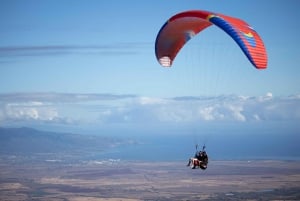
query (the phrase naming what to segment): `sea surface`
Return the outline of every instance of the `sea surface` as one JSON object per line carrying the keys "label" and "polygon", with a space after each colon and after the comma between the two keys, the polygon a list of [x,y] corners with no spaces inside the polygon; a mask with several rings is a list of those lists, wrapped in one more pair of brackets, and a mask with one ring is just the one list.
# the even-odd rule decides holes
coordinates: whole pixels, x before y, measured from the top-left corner
{"label": "sea surface", "polygon": [[98,157],[107,159],[110,158],[123,160],[162,161],[178,161],[187,160],[195,154],[196,150],[201,150],[204,145],[210,160],[300,160],[300,145],[299,147],[300,138],[297,134],[275,135],[270,136],[269,134],[251,135],[247,135],[227,134],[226,136],[222,135],[214,135],[210,137],[203,137],[203,140],[199,140],[190,135],[175,135],[138,136],[132,137],[131,143],[114,147],[98,155]]}
{"label": "sea surface", "polygon": [[186,161],[195,154],[196,150],[201,150],[204,144],[210,161],[217,160],[244,160],[248,161],[255,160],[300,160],[300,124],[297,122],[284,122],[280,121],[268,122],[260,121],[262,122],[246,122],[238,123],[234,122],[214,123],[205,123],[194,125],[177,125],[173,124],[151,125],[141,125],[135,124],[130,127],[128,126],[122,127],[115,125],[107,129],[97,128],[93,130],[85,130],[71,131],[83,135],[88,134],[105,136],[115,138],[120,140],[120,144],[115,144],[109,148],[94,154],[88,160],[107,160],[111,159],[116,160],[149,161]]}

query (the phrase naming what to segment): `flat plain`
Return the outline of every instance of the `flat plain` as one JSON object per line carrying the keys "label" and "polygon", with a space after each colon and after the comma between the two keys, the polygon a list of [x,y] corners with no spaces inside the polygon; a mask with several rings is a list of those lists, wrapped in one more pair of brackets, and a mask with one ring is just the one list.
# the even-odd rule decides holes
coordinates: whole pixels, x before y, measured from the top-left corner
{"label": "flat plain", "polygon": [[61,201],[66,200],[83,201],[106,200],[110,201],[121,200],[127,201],[130,200],[300,200],[300,161],[270,161],[266,160],[252,161],[210,161],[208,169],[204,171],[199,169],[192,169],[186,166],[186,161],[166,162],[151,162],[112,160],[94,161],[86,161],[67,163],[57,160],[51,160],[39,161],[26,159],[22,160],[12,157],[8,158],[1,158],[0,163],[0,200],[7,201],[30,200]]}

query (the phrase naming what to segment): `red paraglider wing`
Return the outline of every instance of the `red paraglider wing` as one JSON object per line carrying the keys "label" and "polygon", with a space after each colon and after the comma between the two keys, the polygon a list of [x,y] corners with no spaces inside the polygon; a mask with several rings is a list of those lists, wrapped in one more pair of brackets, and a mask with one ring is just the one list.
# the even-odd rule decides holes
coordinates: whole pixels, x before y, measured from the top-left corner
{"label": "red paraglider wing", "polygon": [[156,38],[155,49],[156,56],[160,64],[165,67],[170,67],[177,54],[187,41],[200,32],[211,25],[214,24],[223,30],[232,37],[232,38],[240,47],[251,63],[258,69],[263,69],[267,67],[267,54],[262,40],[254,29],[250,27],[247,23],[240,19],[227,16],[206,11],[192,10],[193,11],[188,11],[177,14],[170,18],[163,26],[160,30]]}
{"label": "red paraglider wing", "polygon": [[157,36],[156,41],[155,48],[156,56],[160,64],[165,67],[171,67],[172,63],[180,49],[184,46],[184,44],[194,36],[212,24],[205,18],[211,13],[203,11],[202,12],[196,11],[189,11],[187,12],[180,13],[170,18],[163,26],[160,30]]}

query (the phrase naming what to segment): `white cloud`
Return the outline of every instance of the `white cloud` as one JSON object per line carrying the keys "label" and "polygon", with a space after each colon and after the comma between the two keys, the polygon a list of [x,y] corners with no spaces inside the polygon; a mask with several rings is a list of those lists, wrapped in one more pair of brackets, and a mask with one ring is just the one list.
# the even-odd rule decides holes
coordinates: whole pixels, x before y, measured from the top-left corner
{"label": "white cloud", "polygon": [[207,120],[215,120],[215,115],[213,114],[214,108],[215,107],[209,106],[211,107],[207,107],[201,108],[199,109],[199,113],[202,118],[202,119]]}
{"label": "white cloud", "polygon": [[228,109],[229,109],[230,113],[232,116],[234,120],[241,121],[246,121],[246,117],[241,113],[245,110],[244,109],[242,105],[234,104],[226,104]]}
{"label": "white cloud", "polygon": [[259,116],[260,115],[254,114],[253,113],[253,117],[256,121],[260,121],[261,120]]}
{"label": "white cloud", "polygon": [[37,102],[30,102],[28,103],[10,103],[5,105],[1,112],[5,118],[13,120],[36,120],[47,121],[51,121],[57,118],[58,114],[57,110],[53,107],[48,106],[44,106],[43,103]]}
{"label": "white cloud", "polygon": [[284,97],[275,97],[270,92],[265,95],[256,97],[231,95],[214,97],[179,97],[173,98],[141,97],[130,95],[96,94],[70,94],[44,93],[24,94],[4,94],[0,95],[0,124],[2,125],[6,122],[36,121],[36,122],[69,124],[75,123],[79,125],[91,122],[96,124],[129,123],[143,124],[164,122],[179,123],[206,121],[235,121],[239,122],[252,121],[271,121],[275,120],[290,121],[300,121],[300,95]]}
{"label": "white cloud", "polygon": [[269,91],[266,95],[266,97],[272,98],[273,96],[274,95],[270,92]]}
{"label": "white cloud", "polygon": [[143,105],[161,104],[165,104],[167,101],[165,99],[159,98],[143,97],[140,97],[139,99],[139,103]]}

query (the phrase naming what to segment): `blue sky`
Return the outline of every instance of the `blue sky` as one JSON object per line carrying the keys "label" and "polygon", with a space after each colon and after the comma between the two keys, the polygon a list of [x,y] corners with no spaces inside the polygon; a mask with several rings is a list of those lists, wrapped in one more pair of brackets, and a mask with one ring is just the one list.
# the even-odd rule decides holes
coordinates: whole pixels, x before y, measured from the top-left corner
{"label": "blue sky", "polygon": [[[231,1],[226,3],[218,1],[181,1],[177,0],[143,1],[49,1],[29,1],[0,0],[0,126],[27,125],[70,125],[80,127],[102,127],[110,128],[114,125],[140,125],[152,123],[195,125],[199,122],[296,122],[292,125],[298,130],[297,123],[300,119],[300,60],[299,55],[300,33],[299,12],[300,4],[297,0]],[[207,10],[244,19],[258,32],[264,41],[268,54],[269,61],[267,70],[259,71],[254,68],[231,38],[216,27],[211,27],[191,40],[181,51],[170,69],[162,68],[155,59],[154,44],[157,33],[166,20],[176,13],[191,9]]]}

